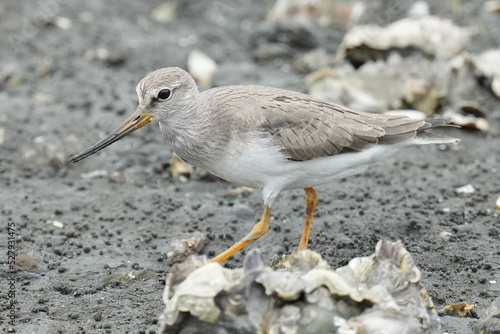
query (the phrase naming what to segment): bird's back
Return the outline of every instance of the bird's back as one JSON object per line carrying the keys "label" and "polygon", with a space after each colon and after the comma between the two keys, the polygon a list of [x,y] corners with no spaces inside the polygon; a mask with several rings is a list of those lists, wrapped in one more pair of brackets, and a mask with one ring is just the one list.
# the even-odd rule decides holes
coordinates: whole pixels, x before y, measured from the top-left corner
{"label": "bird's back", "polygon": [[[251,132],[270,138],[275,145],[281,148],[282,152],[291,160],[302,161],[345,153],[363,151],[377,144],[389,145],[403,142],[416,137],[421,131],[447,123],[443,121],[416,120],[400,115],[372,114],[354,111],[342,106],[304,94],[265,86],[226,86],[209,90],[203,93],[210,104],[216,104],[217,108],[212,108],[216,114],[218,122],[226,123],[225,128],[239,134]],[[442,142],[450,142],[450,138],[445,138]]]}

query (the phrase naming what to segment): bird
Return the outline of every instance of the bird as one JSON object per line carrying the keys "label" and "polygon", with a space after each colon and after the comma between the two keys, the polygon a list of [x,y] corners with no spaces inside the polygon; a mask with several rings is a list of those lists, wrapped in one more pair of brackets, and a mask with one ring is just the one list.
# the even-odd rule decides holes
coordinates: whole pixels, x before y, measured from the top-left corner
{"label": "bird", "polygon": [[425,134],[426,130],[449,125],[447,121],[434,119],[416,120],[403,115],[367,113],[353,110],[306,94],[277,88],[255,85],[237,85],[216,87],[200,92],[194,79],[189,73],[179,67],[169,67],[156,70],[145,76],[135,87],[139,102],[136,110],[122,125],[84,151],[71,157],[69,161],[75,163],[99,151],[149,123],[157,122],[165,140],[179,157],[188,163],[205,170],[218,177],[237,185],[261,190],[264,206],[261,218],[245,237],[209,261],[221,263],[264,235],[270,228],[271,207],[277,196],[284,190],[305,189],[306,207],[301,237],[298,246],[299,250],[307,249],[311,227],[317,202],[317,194],[314,187],[364,172],[373,162],[384,159],[411,146],[430,144],[446,144],[457,143],[459,139],[430,136]]}

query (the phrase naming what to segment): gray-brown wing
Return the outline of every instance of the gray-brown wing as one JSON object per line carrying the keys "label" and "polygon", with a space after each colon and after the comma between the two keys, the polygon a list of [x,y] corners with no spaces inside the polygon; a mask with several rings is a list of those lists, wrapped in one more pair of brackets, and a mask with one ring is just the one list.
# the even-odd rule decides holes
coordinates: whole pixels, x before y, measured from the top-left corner
{"label": "gray-brown wing", "polygon": [[263,109],[270,109],[260,127],[263,132],[269,133],[275,144],[281,146],[284,152],[290,159],[301,161],[348,152],[364,150],[378,143],[383,144],[392,144],[414,137],[419,129],[425,126],[426,122],[422,120],[412,120],[405,116],[369,114],[356,112],[343,107],[320,100],[313,99],[301,94],[294,96],[274,96]]}

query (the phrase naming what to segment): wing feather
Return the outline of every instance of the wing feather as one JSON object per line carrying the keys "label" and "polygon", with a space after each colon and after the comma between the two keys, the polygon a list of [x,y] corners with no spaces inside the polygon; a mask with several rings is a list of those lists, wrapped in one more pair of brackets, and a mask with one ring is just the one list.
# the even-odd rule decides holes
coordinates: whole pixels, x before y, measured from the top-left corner
{"label": "wing feather", "polygon": [[442,124],[418,120],[414,120],[402,115],[383,115],[358,112],[327,101],[313,98],[307,95],[268,87],[256,86],[227,86],[223,88],[216,88],[212,90],[211,99],[217,100],[217,106],[222,106],[221,113],[229,116],[233,124],[226,129],[237,127],[240,133],[245,133],[245,129],[250,132],[257,130],[264,136],[271,138],[274,144],[281,147],[283,153],[291,160],[308,160],[320,157],[329,156],[355,151],[361,151],[378,144],[394,144],[415,137],[417,132]]}
{"label": "wing feather", "polygon": [[[261,125],[261,129],[266,133],[270,134],[274,143],[282,147],[285,154],[292,160],[308,160],[325,156],[330,156],[350,151],[361,151],[378,143],[379,138],[385,136],[385,130],[383,126],[388,119],[375,115],[357,113],[346,108],[315,99],[284,96],[279,96],[270,99],[263,110],[268,111],[273,110],[279,113],[269,112]],[[396,135],[399,128],[406,131],[405,123],[394,119],[391,129]]]}

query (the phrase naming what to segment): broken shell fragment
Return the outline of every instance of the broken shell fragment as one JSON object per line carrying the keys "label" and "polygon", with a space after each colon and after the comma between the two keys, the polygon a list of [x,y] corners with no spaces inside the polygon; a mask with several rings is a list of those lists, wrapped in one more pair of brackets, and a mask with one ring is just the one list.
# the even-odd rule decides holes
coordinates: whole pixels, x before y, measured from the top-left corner
{"label": "broken shell fragment", "polygon": [[464,128],[475,130],[484,131],[488,131],[490,127],[489,122],[482,116],[487,114],[480,106],[473,102],[467,101],[462,101],[459,106],[457,111],[450,109],[446,110],[443,114],[443,118],[450,120],[452,124],[458,125]]}
{"label": "broken shell fragment", "polygon": [[442,311],[446,313],[448,315],[454,316],[463,317],[470,313],[475,306],[466,302],[462,302],[458,303],[452,304],[443,307]]}
{"label": "broken shell fragment", "polygon": [[332,67],[326,67],[308,75],[306,79],[310,95],[335,102],[356,110],[367,112],[382,113],[388,110],[407,109],[418,110],[425,113],[427,118],[442,108],[443,102],[448,100],[450,67],[447,60],[430,60],[420,55],[404,57],[396,53],[391,53],[385,61],[367,62],[357,69],[350,64],[346,63]]}
{"label": "broken shell fragment", "polygon": [[426,16],[414,18],[405,18],[392,23],[385,27],[380,27],[375,25],[357,26],[352,29],[344,36],[339,49],[339,58],[347,58],[354,62],[363,63],[369,60],[373,60],[385,58],[386,52],[395,49],[403,49],[411,47],[419,49],[425,53],[437,58],[447,59],[459,53],[463,48],[468,38],[468,32],[464,29],[455,25],[452,21],[434,16]]}
{"label": "broken shell fragment", "polygon": [[185,162],[178,156],[174,153],[170,161],[170,168],[171,174],[173,177],[184,176],[189,176],[194,172],[194,168],[192,165],[188,164]]}
{"label": "broken shell fragment", "polygon": [[228,195],[234,196],[239,195],[243,193],[250,193],[254,191],[254,189],[253,188],[243,187],[245,186],[242,186],[234,188],[229,191],[228,190]]}
{"label": "broken shell fragment", "polygon": [[500,332],[500,297],[493,300],[490,306],[485,310],[484,315],[481,316],[481,320],[477,324],[474,329],[475,329],[474,333],[479,334],[494,334]]}
{"label": "broken shell fragment", "polygon": [[500,97],[500,69],[498,65],[500,62],[500,48],[496,49],[487,50],[478,55],[472,57],[472,62],[475,68],[476,72],[476,76],[480,78],[486,78],[489,85],[494,94],[498,97]]}
{"label": "broken shell fragment", "polygon": [[499,13],[500,15],[500,1],[496,0],[491,0],[485,2],[483,7],[486,12],[497,13]]}
{"label": "broken shell fragment", "polygon": [[248,251],[242,269],[227,269],[216,263],[210,263],[203,257],[189,257],[186,262],[175,265],[167,277],[164,295],[165,310],[160,317],[160,333],[179,333],[198,332],[201,327],[205,333],[382,333],[390,334],[411,333],[435,333],[439,327],[439,321],[433,303],[420,281],[420,273],[411,256],[400,242],[379,241],[373,256],[352,259],[347,266],[334,270],[316,253],[308,250],[299,251],[279,259],[276,270],[264,266],[257,250]]}
{"label": "broken shell fragment", "polygon": [[202,233],[196,233],[191,236],[187,238],[180,239],[176,239],[172,242],[173,250],[167,253],[167,257],[173,260],[173,262],[181,262],[185,260],[189,256],[194,254],[198,254],[202,251],[205,246],[207,238],[206,234]]}

